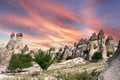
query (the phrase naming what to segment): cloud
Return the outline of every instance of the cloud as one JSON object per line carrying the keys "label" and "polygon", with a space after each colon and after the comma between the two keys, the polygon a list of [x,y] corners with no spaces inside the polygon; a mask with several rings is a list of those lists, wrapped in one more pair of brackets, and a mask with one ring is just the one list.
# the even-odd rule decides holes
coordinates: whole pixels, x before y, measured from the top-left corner
{"label": "cloud", "polygon": [[[108,13],[106,12],[103,13],[107,13],[102,16],[102,18],[100,15],[96,15],[96,9],[97,11],[99,5],[97,1],[93,0],[91,1],[87,0],[83,1],[82,5],[79,6],[79,10],[80,11],[76,12],[70,9],[70,7],[66,4],[63,5],[63,4],[55,2],[48,0],[41,0],[43,1],[38,0],[32,1],[34,0],[17,0],[19,1],[15,1],[13,5],[12,2],[9,2],[11,6],[17,8],[17,3],[21,9],[25,9],[22,11],[25,11],[25,14],[17,14],[12,12],[6,13],[0,13],[0,24],[1,24],[0,28],[2,33],[9,34],[12,32],[23,32],[25,40],[29,40],[30,44],[33,43],[33,45],[37,45],[37,46],[46,48],[53,47],[59,47],[63,45],[71,45],[76,41],[77,41],[81,38],[85,38],[90,37],[90,34],[94,32],[97,32],[102,29],[105,31],[106,35],[113,35],[115,40],[118,40],[120,36],[115,34],[119,34],[120,29],[117,28],[119,27],[114,28],[114,27],[109,25],[104,22],[105,15]],[[108,10],[110,16],[112,13],[112,12]],[[84,24],[84,26],[78,25],[76,24]],[[77,8],[78,10],[78,5]],[[88,35],[89,33],[89,37]]]}

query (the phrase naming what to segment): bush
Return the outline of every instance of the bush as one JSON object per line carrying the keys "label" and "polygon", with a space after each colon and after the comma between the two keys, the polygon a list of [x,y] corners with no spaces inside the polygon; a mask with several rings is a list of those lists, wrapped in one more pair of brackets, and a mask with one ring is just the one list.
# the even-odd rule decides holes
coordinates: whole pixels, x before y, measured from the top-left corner
{"label": "bush", "polygon": [[15,54],[13,53],[11,57],[11,59],[9,63],[8,69],[11,70],[16,70],[17,68],[21,69],[31,67],[32,65],[32,59],[31,55],[27,54]]}
{"label": "bush", "polygon": [[95,52],[92,57],[93,62],[94,61],[97,61],[103,59],[102,54],[101,52]]}
{"label": "bush", "polygon": [[46,70],[53,62],[53,61],[50,55],[45,52],[44,52],[41,50],[39,50],[38,53],[36,53],[34,60],[43,70]]}
{"label": "bush", "polygon": [[65,59],[68,60],[73,59],[71,58],[73,57],[69,56]]}
{"label": "bush", "polygon": [[107,51],[107,55],[109,58],[111,54],[112,55],[115,53],[111,51]]}

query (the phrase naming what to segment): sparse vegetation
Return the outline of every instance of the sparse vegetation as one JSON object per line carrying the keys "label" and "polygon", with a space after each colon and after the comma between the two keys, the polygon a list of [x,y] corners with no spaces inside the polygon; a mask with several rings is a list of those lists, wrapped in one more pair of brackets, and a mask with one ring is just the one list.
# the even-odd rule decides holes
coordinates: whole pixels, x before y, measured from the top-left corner
{"label": "sparse vegetation", "polygon": [[53,61],[50,55],[45,52],[41,50],[39,50],[37,54],[35,56],[34,61],[44,70],[46,70],[53,62]]}
{"label": "sparse vegetation", "polygon": [[60,79],[65,80],[97,80],[97,78],[100,73],[99,71],[93,70],[93,71],[89,73],[86,71],[85,71],[82,73],[70,74],[71,73],[67,74],[60,74],[57,76],[57,80],[62,80]]}
{"label": "sparse vegetation", "polygon": [[103,59],[102,54],[101,52],[95,52],[92,57],[92,60],[97,62],[99,60]]}
{"label": "sparse vegetation", "polygon": [[115,53],[111,51],[107,51],[107,56],[109,57]]}
{"label": "sparse vegetation", "polygon": [[11,57],[11,59],[9,63],[8,69],[11,70],[16,70],[18,68],[22,70],[23,68],[27,68],[32,66],[32,59],[31,55],[27,54],[15,54],[13,53]]}
{"label": "sparse vegetation", "polygon": [[[31,74],[18,74],[17,76],[17,74],[13,77],[15,78],[2,79],[5,80],[17,80],[18,77],[22,79],[29,80],[34,79],[32,78],[36,79],[35,78],[42,80],[48,77],[49,76],[57,78],[55,79],[47,79],[50,80],[61,80],[59,79],[64,80],[96,80],[96,78],[97,76],[104,66],[104,63],[103,62],[93,63],[89,62],[87,63],[82,65],[78,64],[80,65],[76,65],[71,67],[65,67],[57,69],[47,70],[43,71],[45,72],[41,74],[38,74],[38,75],[33,77],[32,74],[36,74],[36,72],[32,72]],[[39,73],[39,71],[37,72]]]}

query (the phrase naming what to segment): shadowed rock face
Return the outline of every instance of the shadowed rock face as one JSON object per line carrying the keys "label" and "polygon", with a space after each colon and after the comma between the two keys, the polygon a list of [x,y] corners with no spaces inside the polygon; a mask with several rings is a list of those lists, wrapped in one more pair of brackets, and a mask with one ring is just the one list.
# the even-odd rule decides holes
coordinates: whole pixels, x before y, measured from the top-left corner
{"label": "shadowed rock face", "polygon": [[102,73],[99,75],[98,80],[120,80],[120,40],[119,43],[118,48],[114,55],[110,58],[108,60]]}

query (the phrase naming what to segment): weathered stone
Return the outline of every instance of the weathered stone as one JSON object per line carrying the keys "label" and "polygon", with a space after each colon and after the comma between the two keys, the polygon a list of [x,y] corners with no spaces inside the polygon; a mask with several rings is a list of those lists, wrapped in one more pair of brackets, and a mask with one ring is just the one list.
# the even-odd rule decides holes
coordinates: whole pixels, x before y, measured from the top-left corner
{"label": "weathered stone", "polygon": [[55,51],[55,48],[53,47],[48,50],[50,51]]}
{"label": "weathered stone", "polygon": [[49,49],[48,52],[51,56],[52,58],[53,59],[54,59],[56,55],[55,48],[53,47]]}
{"label": "weathered stone", "polygon": [[99,75],[98,80],[120,80],[120,40],[119,43],[118,48],[114,55],[110,58],[108,60],[106,63],[105,67],[101,74]]}
{"label": "weathered stone", "polygon": [[19,37],[23,37],[23,34],[21,33],[17,33],[16,36]]}
{"label": "weathered stone", "polygon": [[61,57],[64,61],[69,55],[70,57],[70,51],[68,46],[65,46],[64,49],[63,53],[62,53]]}
{"label": "weathered stone", "polygon": [[97,36],[96,33],[93,33],[91,37],[90,36],[90,41],[92,41],[97,40]]}
{"label": "weathered stone", "polygon": [[10,36],[12,40],[13,37],[15,37],[15,34],[13,33],[12,32]]}
{"label": "weathered stone", "polygon": [[112,36],[108,36],[108,38],[107,38],[105,43],[107,51],[110,52],[114,52],[115,51],[114,47],[113,40]]}
{"label": "weathered stone", "polygon": [[23,49],[23,51],[25,54],[28,50],[29,52],[29,48],[28,45],[25,45]]}
{"label": "weathered stone", "polygon": [[98,41],[96,40],[92,41],[90,43],[90,50],[89,54],[90,58],[89,56],[90,60],[92,60],[92,57],[94,53],[99,51],[99,48]]}
{"label": "weathered stone", "polygon": [[103,39],[105,38],[103,30],[100,30],[99,34],[98,32],[98,40]]}
{"label": "weathered stone", "polygon": [[74,44],[74,46],[77,46],[78,45],[76,41]]}

